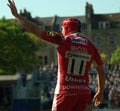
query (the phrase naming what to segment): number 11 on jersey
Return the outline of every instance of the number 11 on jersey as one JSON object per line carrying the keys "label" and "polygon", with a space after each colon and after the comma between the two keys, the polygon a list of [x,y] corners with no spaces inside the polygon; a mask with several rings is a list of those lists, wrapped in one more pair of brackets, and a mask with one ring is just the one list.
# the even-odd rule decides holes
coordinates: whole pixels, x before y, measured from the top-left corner
{"label": "number 11 on jersey", "polygon": [[68,52],[67,51],[66,56],[69,60],[68,63],[68,67],[67,72],[68,74],[72,74],[82,76],[84,76],[86,67],[88,61],[90,61],[91,56],[90,55],[77,53],[72,52]]}

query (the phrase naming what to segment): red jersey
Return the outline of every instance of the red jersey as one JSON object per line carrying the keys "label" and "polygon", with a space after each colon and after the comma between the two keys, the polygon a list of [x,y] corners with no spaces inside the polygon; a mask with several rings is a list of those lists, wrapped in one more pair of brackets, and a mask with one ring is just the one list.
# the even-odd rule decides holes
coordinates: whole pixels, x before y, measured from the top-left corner
{"label": "red jersey", "polygon": [[78,33],[70,34],[64,37],[63,35],[55,32],[45,31],[43,31],[42,35],[42,39],[43,39],[54,44],[56,44],[58,45],[57,49],[58,57],[58,77],[55,93],[56,94],[76,93],[79,94],[77,93],[89,92],[89,81],[88,72],[90,68],[93,61],[97,64],[95,65],[101,65],[103,64],[102,60],[98,51],[91,41],[87,40],[89,39],[83,36]]}

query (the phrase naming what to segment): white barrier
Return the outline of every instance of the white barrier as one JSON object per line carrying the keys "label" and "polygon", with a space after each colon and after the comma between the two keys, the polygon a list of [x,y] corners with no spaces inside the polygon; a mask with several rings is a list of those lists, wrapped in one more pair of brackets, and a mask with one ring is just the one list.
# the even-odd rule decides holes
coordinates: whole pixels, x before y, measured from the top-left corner
{"label": "white barrier", "polygon": [[92,111],[120,111],[120,109],[95,109]]}

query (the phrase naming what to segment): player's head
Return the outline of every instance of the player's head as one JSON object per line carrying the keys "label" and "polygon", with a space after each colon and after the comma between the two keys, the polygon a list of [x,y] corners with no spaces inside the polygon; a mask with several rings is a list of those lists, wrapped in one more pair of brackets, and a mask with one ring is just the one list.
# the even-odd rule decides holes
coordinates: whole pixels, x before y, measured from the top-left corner
{"label": "player's head", "polygon": [[81,32],[81,22],[76,18],[66,18],[62,23],[62,31],[63,35],[66,35],[70,33],[77,32]]}

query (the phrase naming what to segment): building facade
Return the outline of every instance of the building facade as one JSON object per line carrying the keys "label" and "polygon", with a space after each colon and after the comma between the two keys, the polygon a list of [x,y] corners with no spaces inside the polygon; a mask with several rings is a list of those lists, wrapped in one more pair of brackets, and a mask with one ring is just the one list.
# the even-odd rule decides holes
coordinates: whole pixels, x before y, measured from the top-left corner
{"label": "building facade", "polygon": [[100,53],[103,53],[107,55],[107,61],[108,63],[111,57],[112,52],[113,53],[117,46],[119,46],[120,40],[119,34],[120,26],[120,13],[116,13],[102,14],[94,14],[93,6],[91,4],[87,3],[86,4],[86,13],[85,17],[86,16],[87,29],[86,33],[87,31],[87,36],[90,37],[90,38],[96,46],[100,51]]}

